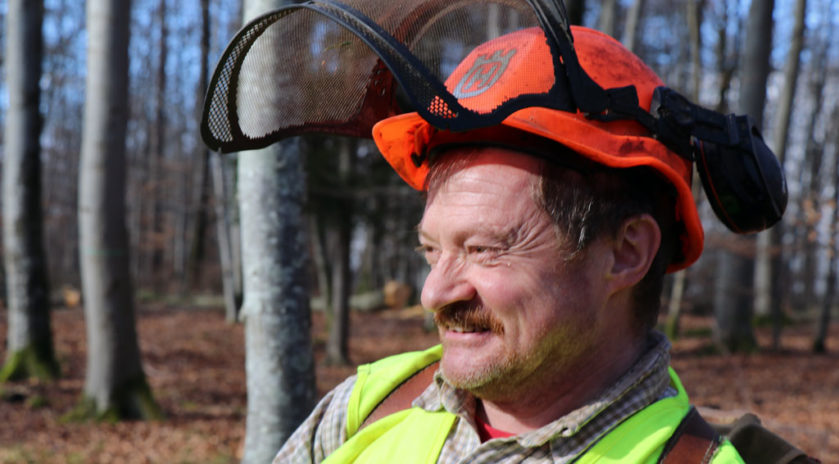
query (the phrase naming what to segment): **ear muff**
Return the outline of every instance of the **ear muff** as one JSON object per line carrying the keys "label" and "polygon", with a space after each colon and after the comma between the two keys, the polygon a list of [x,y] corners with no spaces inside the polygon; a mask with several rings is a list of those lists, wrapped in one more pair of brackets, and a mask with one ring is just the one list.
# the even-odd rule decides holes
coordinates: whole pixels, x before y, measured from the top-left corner
{"label": "ear muff", "polygon": [[[646,123],[656,137],[675,152],[694,161],[706,195],[717,217],[733,232],[743,234],[762,231],[777,223],[781,218],[786,208],[788,193],[785,178],[780,163],[764,141],[758,129],[748,115],[726,115],[695,105],[672,89],[660,87],[655,90],[650,113],[655,121]],[[644,117],[638,117],[638,121],[644,122]]]}
{"label": "ear muff", "polygon": [[728,146],[705,140],[694,139],[694,157],[698,173],[709,201],[715,214],[730,230],[741,234],[761,231],[770,227],[781,219],[787,203],[788,192],[782,169],[778,160],[764,142],[760,133],[749,117],[737,117],[732,120],[738,126],[729,132],[738,135],[735,146]]}

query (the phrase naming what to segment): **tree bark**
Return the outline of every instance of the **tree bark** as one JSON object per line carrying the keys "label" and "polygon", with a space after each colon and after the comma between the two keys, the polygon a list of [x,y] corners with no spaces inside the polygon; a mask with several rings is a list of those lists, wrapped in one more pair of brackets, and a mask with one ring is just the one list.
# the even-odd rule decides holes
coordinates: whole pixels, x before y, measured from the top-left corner
{"label": "tree bark", "polygon": [[155,91],[155,104],[156,112],[151,140],[151,152],[149,157],[151,178],[152,210],[151,225],[152,229],[151,272],[155,279],[155,287],[159,287],[163,282],[162,278],[165,245],[164,216],[163,201],[168,195],[164,172],[165,152],[166,113],[165,109],[166,103],[167,76],[166,69],[168,50],[166,39],[168,35],[167,20],[167,5],[166,0],[160,0],[157,20],[159,27],[157,75]]}
{"label": "tree bark", "polygon": [[798,305],[806,310],[815,303],[815,292],[816,268],[818,248],[816,242],[820,203],[821,181],[820,173],[822,169],[824,145],[817,135],[818,121],[824,111],[825,91],[825,74],[821,72],[826,64],[829,47],[828,43],[822,43],[819,49],[815,52],[811,72],[812,79],[809,83],[809,92],[813,106],[803,132],[806,136],[804,159],[805,171],[809,177],[806,182],[801,183],[806,186],[802,188],[803,196],[801,208],[802,214],[800,222],[802,230],[799,234],[799,240],[804,242],[795,248],[803,250],[802,278],[803,284],[803,294]]}
{"label": "tree bark", "polygon": [[308,262],[303,231],[303,202],[305,190],[297,140],[287,141],[269,148],[241,154],[239,162],[239,186],[243,242],[247,244],[243,249],[244,283],[244,302],[241,315],[245,323],[248,402],[244,463],[268,463],[284,442],[308,414],[315,401],[313,359],[310,335],[310,318],[306,280]]}
{"label": "tree bark", "polygon": [[[330,320],[330,330],[326,348],[327,354],[327,362],[331,364],[344,365],[349,364],[349,351],[348,347],[349,325],[350,271],[349,261],[352,220],[352,202],[349,195],[345,194],[335,200],[335,206],[331,223],[327,230],[328,237],[327,244],[332,251],[330,296],[332,316]],[[355,156],[356,142],[345,139],[341,139],[338,143],[338,185],[342,186],[348,193],[352,174],[353,160]]]}
{"label": "tree bark", "polygon": [[[702,73],[700,56],[701,46],[701,36],[700,32],[701,22],[701,4],[704,0],[690,0],[686,7],[686,19],[690,34],[690,44],[692,68],[692,79],[691,98],[694,102],[699,100],[700,81]],[[667,318],[665,326],[665,332],[669,339],[676,339],[679,334],[682,301],[687,283],[687,270],[681,270],[673,275],[673,283],[668,304]],[[698,190],[700,183],[695,174],[692,182],[694,198],[698,198]]]}
{"label": "tree bark", "polygon": [[[200,283],[205,259],[205,246],[210,194],[210,184],[209,180],[210,174],[210,153],[201,141],[196,145],[200,162],[198,186],[198,204],[196,210],[196,215],[189,259],[189,282],[193,288]],[[197,88],[197,95],[195,112],[198,119],[202,111],[204,97],[208,88],[210,49],[210,25],[209,0],[200,0],[201,14],[200,58],[199,82]]]}
{"label": "tree bark", "polygon": [[125,164],[128,76],[128,51],[130,20],[130,2],[114,0],[92,0],[87,3],[88,45],[87,60],[88,65],[79,187],[79,218],[81,265],[88,349],[87,368],[82,403],[76,413],[111,418],[160,418],[160,410],[154,402],[143,371],[135,326],[134,306],[129,269],[128,235],[125,225]]}
{"label": "tree bark", "polygon": [[598,21],[598,29],[602,32],[610,36],[615,37],[617,10],[619,7],[617,0],[603,0],[601,3],[601,9]]}
{"label": "tree bark", "polygon": [[[753,288],[755,268],[752,254],[736,254],[729,251],[721,254],[717,271],[716,292],[714,302],[714,310],[717,322],[714,335],[716,342],[724,349],[730,351],[748,351],[757,346],[752,327],[753,301]],[[772,13],[775,0],[752,0],[747,25],[744,53],[741,70],[741,87],[740,110],[752,116],[757,126],[761,128],[766,94],[766,85],[770,68],[769,58],[772,41]],[[745,242],[743,247],[750,250],[754,245],[754,238],[749,237],[737,240]]]}
{"label": "tree bark", "polygon": [[645,0],[634,0],[629,11],[623,36],[622,41],[625,47],[631,51],[634,51],[637,45],[637,34],[643,11]]}
{"label": "tree bark", "polygon": [[578,25],[582,25],[585,9],[586,0],[567,0],[565,2],[568,19],[571,24]]}
{"label": "tree bark", "polygon": [[728,94],[739,61],[741,44],[740,35],[742,21],[739,19],[739,15],[734,15],[737,19],[738,25],[734,28],[735,34],[733,42],[734,51],[728,52],[729,45],[728,24],[730,19],[728,2],[724,2],[722,16],[718,21],[716,54],[717,56],[717,67],[720,77],[720,81],[718,102],[715,109],[719,112],[728,114],[729,110]]}
{"label": "tree bark", "polygon": [[5,124],[3,170],[3,252],[6,286],[6,305],[8,309],[8,328],[6,361],[0,372],[0,381],[33,377],[50,380],[58,376],[59,370],[54,351],[51,331],[48,272],[43,239],[43,225],[41,199],[41,148],[39,140],[41,132],[40,95],[41,62],[43,45],[42,32],[44,5],[42,0],[9,0],[6,22],[6,58],[5,67],[9,101]]}
{"label": "tree bark", "polygon": [[[839,230],[839,185],[837,181],[839,177],[839,157],[835,156],[833,162],[834,193],[832,218],[830,224],[831,238],[829,242],[834,246],[829,259],[826,291],[821,306],[816,333],[813,344],[813,353],[826,353],[828,333],[830,325],[831,313],[835,300],[837,281],[837,265],[839,265],[839,254],[836,250],[836,237]],[[835,143],[839,144],[839,111],[839,107],[835,107],[830,120]]]}
{"label": "tree bark", "polygon": [[[784,263],[782,243],[784,228],[783,220],[760,237],[758,242],[759,266],[756,275],[756,286],[757,294],[755,310],[757,314],[771,315],[773,328],[772,346],[776,351],[780,346],[780,339],[783,322],[782,304],[785,299],[786,287],[782,279]],[[773,133],[773,148],[783,170],[786,158],[785,154],[791,115],[792,104],[797,86],[800,63],[800,55],[803,48],[805,27],[806,0],[796,0],[794,26],[784,72],[784,83],[778,105],[776,122]]]}
{"label": "tree bark", "polygon": [[215,195],[215,208],[217,241],[219,252],[219,256],[226,321],[231,324],[237,322],[239,314],[240,299],[235,280],[236,262],[233,257],[233,241],[232,236],[233,232],[229,210],[228,193],[230,188],[227,184],[224,169],[224,159],[217,153],[211,155],[211,169],[213,176],[213,184]]}
{"label": "tree bark", "polygon": [[[240,154],[238,182],[242,232],[244,280],[244,303],[241,311],[245,326],[248,408],[243,463],[269,463],[284,442],[309,413],[315,402],[314,367],[310,334],[311,326],[307,283],[308,261],[304,231],[303,205],[306,193],[299,140],[291,139],[264,149]],[[244,3],[245,21],[288,2],[273,0],[249,0]],[[251,80],[258,77],[242,76],[241,86],[254,85]]]}

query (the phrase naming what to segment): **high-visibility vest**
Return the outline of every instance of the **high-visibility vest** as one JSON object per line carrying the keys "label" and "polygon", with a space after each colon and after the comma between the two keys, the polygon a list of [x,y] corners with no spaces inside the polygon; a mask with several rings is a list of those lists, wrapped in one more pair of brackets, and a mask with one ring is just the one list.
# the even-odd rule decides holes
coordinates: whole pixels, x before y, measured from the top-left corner
{"label": "high-visibility vest", "polygon": [[[418,407],[407,408],[387,416],[358,431],[360,425],[380,402],[410,376],[441,358],[442,348],[438,345],[425,351],[400,354],[358,368],[357,380],[350,397],[347,412],[347,441],[325,460],[323,464],[370,463],[430,464],[436,462],[457,416],[444,410],[430,412]],[[656,463],[667,441],[690,409],[687,395],[675,372],[670,368],[671,385],[679,392],[676,396],[659,400],[631,416],[600,439],[575,462],[581,464],[604,463]],[[722,444],[711,462],[715,464],[743,463],[734,447],[726,440]]]}

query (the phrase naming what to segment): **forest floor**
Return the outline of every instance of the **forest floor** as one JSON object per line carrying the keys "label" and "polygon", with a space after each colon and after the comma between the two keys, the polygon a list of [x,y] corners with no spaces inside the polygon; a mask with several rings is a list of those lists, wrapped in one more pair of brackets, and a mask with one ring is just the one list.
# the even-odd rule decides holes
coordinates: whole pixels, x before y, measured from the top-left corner
{"label": "forest floor", "polygon": [[[167,416],[161,422],[67,423],[61,419],[78,401],[84,381],[85,351],[84,320],[81,308],[54,310],[53,331],[63,377],[55,383],[20,382],[0,385],[0,463],[234,463],[242,456],[246,406],[243,331],[242,325],[228,325],[219,308],[156,304],[139,306],[138,325],[145,371],[155,396]],[[759,414],[765,425],[826,463],[839,463],[839,324],[833,325],[828,342],[829,354],[817,356],[809,352],[813,327],[803,324],[785,328],[780,352],[768,352],[769,330],[757,329],[762,351],[746,355],[722,356],[709,349],[710,319],[686,316],[683,322],[684,337],[674,344],[673,361],[693,401],[715,420],[736,416],[748,410]],[[417,308],[353,314],[350,344],[351,356],[355,363],[369,362],[391,353],[428,347],[436,342],[436,335],[422,330],[423,313]],[[353,372],[353,367],[330,367],[317,363],[317,383],[319,396]],[[322,315],[314,315],[314,335],[317,360],[323,359],[325,333]],[[6,312],[0,309],[0,347],[5,347]]]}

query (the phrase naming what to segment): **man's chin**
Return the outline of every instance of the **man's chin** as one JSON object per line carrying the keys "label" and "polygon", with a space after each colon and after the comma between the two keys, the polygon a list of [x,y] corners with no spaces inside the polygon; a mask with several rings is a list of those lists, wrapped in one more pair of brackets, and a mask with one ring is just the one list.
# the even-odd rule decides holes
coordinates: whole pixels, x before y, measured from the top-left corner
{"label": "man's chin", "polygon": [[443,348],[443,356],[441,362],[441,369],[443,376],[449,384],[457,388],[471,391],[482,388],[491,383],[499,377],[502,370],[502,364],[497,358],[493,359],[486,350],[477,351],[459,346],[448,346],[444,341]]}

